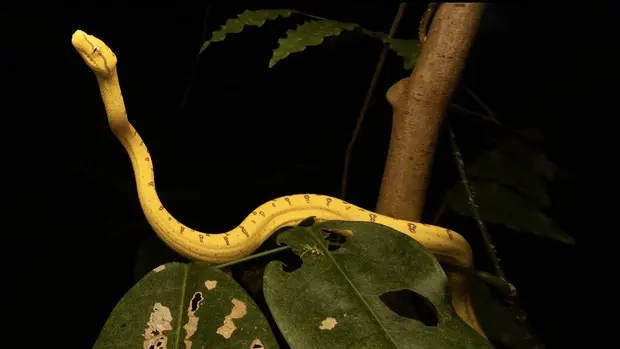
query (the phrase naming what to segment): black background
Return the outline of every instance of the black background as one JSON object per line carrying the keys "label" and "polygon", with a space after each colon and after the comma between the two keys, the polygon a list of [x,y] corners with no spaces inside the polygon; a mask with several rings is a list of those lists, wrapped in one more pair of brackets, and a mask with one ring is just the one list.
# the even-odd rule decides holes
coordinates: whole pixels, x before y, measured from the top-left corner
{"label": "black background", "polygon": [[[109,129],[95,78],[69,42],[74,31],[79,28],[104,40],[119,57],[118,70],[129,118],[149,147],[156,168],[157,186],[162,202],[180,221],[201,231],[218,232],[234,228],[255,206],[284,194],[312,192],[338,196],[345,151],[382,45],[356,31],[326,40],[324,44],[290,56],[270,69],[267,64],[280,36],[306,19],[300,15],[250,28],[206,49],[194,74],[192,68],[202,40],[206,3],[191,5],[13,9],[1,12],[2,41],[3,128],[9,156],[5,158],[6,190],[13,224],[5,227],[5,275],[18,276],[5,284],[15,294],[4,301],[15,308],[16,337],[34,344],[45,341],[83,348],[91,346],[110,311],[133,283],[133,267],[139,242],[152,233],[138,205],[131,168],[127,155]],[[543,132],[550,158],[570,174],[550,184],[552,204],[549,214],[578,241],[575,247],[495,228],[495,241],[510,280],[518,286],[536,332],[550,348],[572,342],[586,321],[582,311],[605,309],[606,300],[585,298],[583,291],[600,291],[603,296],[611,294],[603,288],[602,266],[612,256],[615,228],[605,222],[614,217],[618,187],[615,172],[617,125],[617,10],[609,7],[488,5],[462,81],[494,110],[501,122],[515,129],[536,128]],[[402,60],[391,51],[354,153],[347,201],[374,210],[382,175],[391,124],[391,110],[383,95],[389,86],[410,73],[402,69]],[[398,3],[379,5],[303,6],[296,9],[336,20],[356,22],[369,29],[388,32]],[[424,219],[431,220],[445,192],[458,177],[444,131],[440,137]],[[455,114],[457,136],[467,161],[478,153],[477,141],[495,130]],[[282,7],[271,4],[249,6],[216,4],[211,6],[206,25],[208,34],[243,10]],[[441,223],[466,235],[481,258],[480,268],[488,267],[474,222],[449,212]],[[409,5],[396,37],[415,38],[424,5]],[[454,99],[473,110],[479,107],[459,88]],[[181,103],[189,83],[192,87],[182,108]]]}

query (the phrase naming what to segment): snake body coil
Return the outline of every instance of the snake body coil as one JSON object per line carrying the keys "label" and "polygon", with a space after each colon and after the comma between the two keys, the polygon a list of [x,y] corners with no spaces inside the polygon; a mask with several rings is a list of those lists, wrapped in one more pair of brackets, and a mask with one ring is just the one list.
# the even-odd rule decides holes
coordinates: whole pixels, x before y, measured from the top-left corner
{"label": "snake body coil", "polygon": [[[318,221],[329,220],[370,221],[391,227],[419,241],[442,262],[470,268],[472,264],[472,251],[466,240],[456,232],[436,226],[396,219],[369,211],[338,199],[323,195],[309,194],[299,194],[278,198],[263,204],[246,217],[239,226],[225,233],[210,234],[196,231],[177,221],[162,205],[155,188],[154,171],[150,155],[142,139],[128,120],[116,69],[117,58],[108,46],[102,41],[78,29],[72,36],[72,44],[86,63],[93,71],[97,79],[110,127],[129,155],[135,176],[139,201],[146,218],[153,229],[162,241],[180,254],[190,259],[213,263],[223,263],[249,255],[254,251],[275,231],[281,227],[295,224],[310,216],[315,216]],[[465,278],[460,275],[451,275],[451,282],[453,293],[453,304],[457,313],[473,328],[483,335],[473,310]]]}

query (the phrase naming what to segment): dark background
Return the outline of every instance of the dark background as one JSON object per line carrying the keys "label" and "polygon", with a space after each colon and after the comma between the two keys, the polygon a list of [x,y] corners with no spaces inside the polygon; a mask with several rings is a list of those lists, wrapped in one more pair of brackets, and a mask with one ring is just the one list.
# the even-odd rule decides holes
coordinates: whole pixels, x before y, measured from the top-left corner
{"label": "dark background", "polygon": [[[307,19],[298,15],[268,23],[262,28],[250,27],[206,49],[194,74],[192,68],[203,38],[205,4],[138,7],[17,8],[1,12],[2,41],[3,127],[8,151],[6,190],[14,224],[6,228],[5,275],[9,276],[7,304],[15,308],[13,321],[19,330],[10,334],[34,344],[45,340],[82,348],[91,346],[111,309],[134,282],[134,265],[139,244],[153,234],[139,208],[129,158],[109,129],[95,78],[69,42],[77,28],[103,39],[119,58],[118,69],[129,118],[147,144],[155,164],[158,190],[165,206],[183,223],[202,231],[214,232],[230,230],[259,204],[281,195],[311,192],[338,196],[344,154],[382,46],[357,31],[325,40],[324,44],[290,56],[269,70],[268,62],[280,36]],[[613,256],[614,226],[603,222],[613,217],[618,188],[615,172],[617,125],[617,10],[609,7],[509,5],[488,5],[462,81],[494,110],[499,120],[513,129],[532,128],[542,131],[549,158],[569,174],[549,185],[552,205],[548,213],[578,242],[574,247],[497,228],[492,229],[508,278],[518,286],[534,330],[548,347],[561,347],[585,332],[586,311],[604,311],[606,300],[584,296],[589,291],[605,298],[603,264]],[[354,154],[347,200],[371,210],[375,206],[389,140],[391,109],[384,96],[388,87],[410,73],[402,69],[402,60],[390,51]],[[332,19],[355,22],[371,30],[388,32],[398,4],[300,7],[296,9]],[[458,177],[444,131],[440,137],[424,220],[429,221],[436,212],[445,192]],[[498,130],[454,114],[456,133],[466,161],[477,155],[479,140]],[[440,224],[458,230],[470,240],[483,268],[489,270],[474,221],[448,212]],[[245,9],[282,8],[271,4],[249,6],[216,4],[211,6],[206,25],[208,34]],[[396,37],[415,39],[423,5],[409,5]],[[471,109],[480,109],[460,88],[454,98]],[[192,87],[182,109],[181,103],[189,83]]]}

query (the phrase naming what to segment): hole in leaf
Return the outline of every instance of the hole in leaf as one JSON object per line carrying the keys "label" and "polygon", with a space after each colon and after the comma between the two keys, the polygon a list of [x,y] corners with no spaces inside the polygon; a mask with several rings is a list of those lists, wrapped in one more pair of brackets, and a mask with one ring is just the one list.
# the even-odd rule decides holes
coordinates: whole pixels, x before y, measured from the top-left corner
{"label": "hole in leaf", "polygon": [[426,298],[408,289],[386,292],[380,296],[380,300],[391,310],[400,316],[417,320],[428,326],[437,326],[438,322],[437,312],[433,304]]}
{"label": "hole in leaf", "polygon": [[302,259],[298,255],[294,253],[292,249],[288,249],[280,253],[278,259],[283,262],[282,270],[289,273],[294,271],[300,268],[302,264]]}
{"label": "hole in leaf", "polygon": [[199,305],[203,298],[202,299],[202,295],[200,292],[196,292],[192,298],[191,301],[191,312],[195,312],[198,308]]}
{"label": "hole in leaf", "polygon": [[264,347],[260,344],[255,344],[249,349],[263,349]]}
{"label": "hole in leaf", "polygon": [[341,245],[345,243],[347,239],[346,236],[343,235],[336,232],[324,229],[322,229],[323,232],[327,234],[326,240],[328,244],[328,250],[330,251],[334,251],[338,250],[341,246]]}

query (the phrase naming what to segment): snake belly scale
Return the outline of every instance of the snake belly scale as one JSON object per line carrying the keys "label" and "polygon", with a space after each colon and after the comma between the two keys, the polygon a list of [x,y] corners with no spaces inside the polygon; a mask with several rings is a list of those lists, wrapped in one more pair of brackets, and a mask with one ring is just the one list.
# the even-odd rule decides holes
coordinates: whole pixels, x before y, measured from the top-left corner
{"label": "snake belly scale", "polygon": [[[211,263],[223,263],[250,255],[255,250],[279,228],[297,223],[311,216],[315,216],[317,221],[330,220],[368,221],[389,226],[419,241],[442,262],[471,268],[473,261],[471,248],[465,239],[456,232],[440,227],[397,219],[372,212],[336,198],[314,194],[297,194],[278,198],[265,203],[254,210],[236,227],[228,232],[212,234],[197,231],[177,221],[164,207],[156,192],[152,160],[145,144],[128,119],[116,68],[117,58],[110,48],[101,40],[78,29],[72,36],[72,45],[95,74],[103,101],[110,128],[125,149],[130,158],[135,177],[139,201],[147,220],[160,239],[178,253],[190,259]],[[451,279],[453,304],[458,315],[473,328],[483,335],[472,307],[469,293],[463,276],[452,274]]]}

